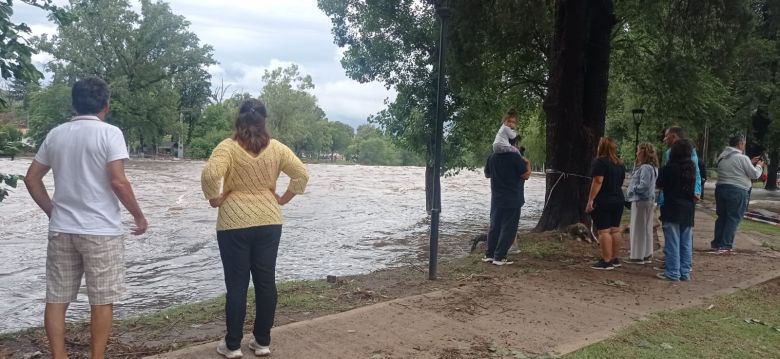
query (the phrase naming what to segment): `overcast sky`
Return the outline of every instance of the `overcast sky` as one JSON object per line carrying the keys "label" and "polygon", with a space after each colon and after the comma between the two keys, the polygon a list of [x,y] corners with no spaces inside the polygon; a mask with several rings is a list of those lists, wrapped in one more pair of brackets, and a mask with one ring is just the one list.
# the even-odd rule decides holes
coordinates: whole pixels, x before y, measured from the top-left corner
{"label": "overcast sky", "polygon": [[[263,84],[261,80],[264,70],[294,63],[301,67],[301,72],[312,76],[315,87],[313,92],[330,120],[348,123],[354,127],[365,122],[368,116],[384,108],[384,99],[395,95],[379,83],[361,84],[347,78],[340,64],[340,50],[333,42],[330,19],[316,6],[316,0],[169,0],[173,13],[185,16],[191,23],[190,30],[197,34],[202,43],[213,45],[214,57],[218,64],[209,68],[214,84],[219,84],[221,80],[230,85],[229,91],[248,92],[258,95]],[[35,35],[56,33],[56,26],[48,21],[44,11],[15,1],[13,20],[27,23]],[[47,62],[50,57],[46,54],[38,54],[32,57],[37,66]],[[67,4],[67,0],[54,0],[59,5]]]}

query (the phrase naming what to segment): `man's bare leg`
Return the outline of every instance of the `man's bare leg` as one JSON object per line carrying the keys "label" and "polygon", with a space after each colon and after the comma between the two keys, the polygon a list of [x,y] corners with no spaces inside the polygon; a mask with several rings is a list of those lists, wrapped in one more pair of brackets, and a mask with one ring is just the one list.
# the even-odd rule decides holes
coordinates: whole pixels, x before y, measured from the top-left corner
{"label": "man's bare leg", "polygon": [[44,317],[44,325],[53,359],[67,359],[68,357],[65,345],[65,316],[69,303],[46,303]]}
{"label": "man's bare leg", "polygon": [[109,304],[105,305],[91,305],[91,359],[104,359],[108,340],[112,328],[113,310],[113,304]]}

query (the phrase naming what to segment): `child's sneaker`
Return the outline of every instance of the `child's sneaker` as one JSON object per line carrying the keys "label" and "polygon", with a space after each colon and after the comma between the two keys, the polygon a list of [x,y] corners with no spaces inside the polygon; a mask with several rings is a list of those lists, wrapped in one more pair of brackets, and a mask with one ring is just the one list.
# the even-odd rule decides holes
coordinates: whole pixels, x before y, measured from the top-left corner
{"label": "child's sneaker", "polygon": [[253,338],[249,344],[249,348],[253,350],[256,356],[270,356],[271,352],[270,350],[270,346],[264,346],[257,344],[257,342]]}
{"label": "child's sneaker", "polygon": [[493,258],[491,257],[489,257],[485,255],[480,259],[482,261],[480,262],[488,263],[493,261]]}
{"label": "child's sneaker", "polygon": [[227,348],[225,340],[224,339],[218,344],[217,349],[216,349],[218,353],[229,359],[242,358],[243,354],[240,348],[236,350],[231,350]]}

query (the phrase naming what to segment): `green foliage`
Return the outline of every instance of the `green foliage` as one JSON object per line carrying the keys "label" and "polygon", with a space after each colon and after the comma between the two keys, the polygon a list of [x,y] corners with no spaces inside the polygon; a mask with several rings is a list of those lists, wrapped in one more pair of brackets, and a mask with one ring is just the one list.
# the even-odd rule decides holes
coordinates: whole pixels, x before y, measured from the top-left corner
{"label": "green foliage", "polygon": [[23,179],[23,176],[17,175],[12,175],[0,173],[0,203],[8,196],[9,192],[6,186],[13,188],[17,187],[18,180]]}
{"label": "green foliage", "polygon": [[780,350],[780,317],[777,281],[757,287],[743,290],[734,294],[708,300],[703,306],[660,313],[630,326],[611,338],[562,357],[566,359],[609,358],[645,358],[650,359],[683,358],[773,358]]}
{"label": "green foliage", "polygon": [[279,68],[269,71],[267,69],[263,77],[264,86],[260,98],[267,105],[268,115],[268,129],[272,136],[289,146],[300,156],[305,152],[315,156],[320,152],[328,148],[330,144],[329,132],[324,129],[326,125],[325,113],[317,104],[316,97],[307,92],[314,88],[310,75],[300,75],[298,65],[292,65],[286,68]]}
{"label": "green foliage", "polygon": [[209,75],[201,69],[213,63],[211,46],[200,45],[197,36],[188,30],[190,23],[181,16],[173,14],[168,3],[142,0],[139,14],[135,12],[128,1],[120,0],[100,1],[74,1],[66,9],[67,13],[78,20],[58,26],[58,34],[52,37],[44,36],[36,40],[37,46],[55,57],[47,66],[54,74],[53,85],[69,85],[83,76],[95,75],[105,79],[112,87],[111,111],[107,120],[123,129],[131,144],[136,140],[142,145],[146,142],[159,143],[165,135],[180,135],[183,130],[178,125],[180,113],[186,113],[187,122],[190,126],[199,119],[197,115],[210,95],[207,86]]}
{"label": "green foliage", "polygon": [[[23,23],[15,24],[10,21],[13,11],[13,0],[0,0],[0,76],[5,80],[37,81],[43,77],[31,62],[31,56],[36,52],[23,37],[30,34],[30,27]],[[51,19],[63,25],[71,20],[63,10],[53,5],[53,0],[22,0],[20,1],[43,9],[51,13]],[[0,96],[0,106],[7,106],[7,101]]]}
{"label": "green foliage", "polygon": [[71,89],[69,86],[60,84],[52,84],[50,86],[31,94],[29,99],[28,122],[29,130],[28,135],[37,146],[41,144],[50,130],[58,125],[67,121],[72,116],[71,103]]}
{"label": "green foliage", "polygon": [[354,135],[354,131],[352,127],[346,124],[339,122],[328,122],[328,130],[331,137],[330,148],[331,158],[332,160],[335,153],[339,153],[344,154],[347,150],[353,139]]}
{"label": "green foliage", "polygon": [[186,155],[191,158],[208,158],[211,154],[212,150],[222,141],[232,135],[232,131],[226,130],[214,130],[201,137],[193,137],[189,148]]}
{"label": "green foliage", "polygon": [[399,0],[366,2],[359,0],[319,0],[318,5],[332,21],[335,40],[337,46],[347,48],[341,62],[349,77],[360,82],[378,81],[396,89],[397,99],[388,105],[388,109],[370,118],[369,122],[378,125],[399,146],[423,156],[429,149],[430,129],[435,109],[434,64],[436,60],[435,31],[435,18],[432,5],[427,1]]}
{"label": "green foliage", "polygon": [[361,164],[366,165],[376,165],[391,166],[395,165],[412,166],[421,166],[426,162],[417,154],[411,151],[395,146],[389,137],[377,128],[371,125],[361,125],[357,129],[354,141],[349,147],[346,152],[348,158]]}
{"label": "green foliage", "polygon": [[[314,87],[310,76],[301,74],[296,64],[285,68],[278,68],[265,72],[263,79],[265,83],[259,98],[266,104],[268,112],[267,128],[272,137],[289,146],[301,157],[318,161],[324,152],[333,159],[336,153],[345,154],[351,143],[354,135],[351,127],[340,122],[329,122],[325,117],[324,111],[318,106],[316,97],[309,93]],[[234,122],[240,105],[244,100],[251,97],[249,94],[238,94],[226,100],[206,106],[196,122],[191,126],[192,142],[187,156],[198,158],[208,157],[212,149],[222,140],[231,136]]]}
{"label": "green foliage", "polygon": [[0,156],[14,156],[18,153],[22,151],[24,145],[21,143],[22,135],[20,131],[13,127],[0,123]]}

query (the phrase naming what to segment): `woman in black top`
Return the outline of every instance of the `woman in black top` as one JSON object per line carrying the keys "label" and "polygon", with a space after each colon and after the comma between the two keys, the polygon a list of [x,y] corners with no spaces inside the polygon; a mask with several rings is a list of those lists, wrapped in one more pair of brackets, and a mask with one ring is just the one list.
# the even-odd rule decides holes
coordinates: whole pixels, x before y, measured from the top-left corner
{"label": "woman in black top", "polygon": [[694,224],[695,202],[694,190],[696,174],[694,164],[691,158],[693,146],[689,140],[678,140],[672,146],[668,163],[660,170],[656,186],[663,191],[664,203],[660,211],[664,235],[665,273],[658,273],[657,277],[665,280],[676,281],[680,280],[687,281],[692,263],[692,229]]}
{"label": "woman in black top", "polygon": [[623,240],[620,228],[620,224],[624,206],[624,196],[621,188],[625,177],[625,167],[617,154],[615,142],[610,137],[602,137],[599,142],[596,158],[591,165],[591,171],[592,181],[586,210],[591,216],[594,226],[598,232],[598,238],[602,254],[602,258],[590,267],[594,269],[611,270],[621,265],[617,257]]}

